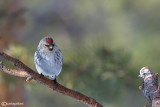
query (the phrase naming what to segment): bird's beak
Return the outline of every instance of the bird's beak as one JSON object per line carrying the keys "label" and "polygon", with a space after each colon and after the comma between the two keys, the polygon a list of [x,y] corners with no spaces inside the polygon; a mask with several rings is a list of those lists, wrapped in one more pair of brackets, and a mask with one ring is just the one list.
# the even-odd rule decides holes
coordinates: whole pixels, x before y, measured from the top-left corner
{"label": "bird's beak", "polygon": [[48,47],[49,50],[52,51],[54,46],[53,44],[48,44],[50,45],[46,45],[44,46]]}
{"label": "bird's beak", "polygon": [[53,44],[49,45],[49,47],[48,47],[51,52],[53,49],[53,45],[51,45]]}

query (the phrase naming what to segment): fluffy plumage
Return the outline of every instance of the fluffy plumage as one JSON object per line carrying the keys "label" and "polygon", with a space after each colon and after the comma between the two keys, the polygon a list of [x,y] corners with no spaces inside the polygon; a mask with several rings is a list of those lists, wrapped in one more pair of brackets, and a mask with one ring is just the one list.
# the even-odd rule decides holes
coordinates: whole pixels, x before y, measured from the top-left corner
{"label": "fluffy plumage", "polygon": [[41,74],[45,76],[50,76],[48,77],[52,80],[55,80],[56,78],[60,73],[62,69],[62,54],[60,50],[59,50],[52,37],[45,37],[40,41],[34,56],[34,60],[36,68],[39,74]]}

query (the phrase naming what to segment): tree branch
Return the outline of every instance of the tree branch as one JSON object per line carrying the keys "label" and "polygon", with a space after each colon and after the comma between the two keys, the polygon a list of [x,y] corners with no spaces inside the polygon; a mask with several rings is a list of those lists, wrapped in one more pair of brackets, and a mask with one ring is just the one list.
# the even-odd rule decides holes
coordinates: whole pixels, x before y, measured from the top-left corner
{"label": "tree branch", "polygon": [[139,89],[142,91],[143,91],[144,95],[147,99],[152,107],[160,107],[160,87],[158,83],[158,73],[153,73],[148,67],[144,67],[140,70],[140,74],[144,73],[142,74],[145,76],[141,79],[143,79],[143,85],[138,87],[140,88]]}
{"label": "tree branch", "polygon": [[71,97],[88,105],[88,106],[97,107],[104,107],[101,104],[94,99],[87,96],[78,92],[67,88],[57,82],[58,83],[55,83],[51,80],[47,78],[41,76],[41,75],[34,71],[30,68],[20,61],[8,55],[1,51],[0,52],[0,57],[7,60],[8,61],[12,63],[17,67],[23,70],[18,70],[10,68],[7,67],[2,64],[2,61],[0,64],[0,70],[2,70],[2,71],[11,75],[27,78],[26,82],[27,80],[28,82],[32,80],[33,79],[38,82],[46,86],[59,93],[62,93],[63,94]]}
{"label": "tree branch", "polygon": [[11,75],[17,76],[20,77],[29,77],[29,76],[25,71],[19,70],[14,69],[6,67],[6,65],[5,67],[1,61],[0,63],[0,70]]}

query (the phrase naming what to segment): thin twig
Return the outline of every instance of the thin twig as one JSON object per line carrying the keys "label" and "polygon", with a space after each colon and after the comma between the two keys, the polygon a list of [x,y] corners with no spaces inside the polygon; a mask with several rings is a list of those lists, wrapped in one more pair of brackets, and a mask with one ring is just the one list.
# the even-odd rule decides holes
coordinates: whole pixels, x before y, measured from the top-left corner
{"label": "thin twig", "polygon": [[78,92],[65,87],[57,82],[58,83],[55,83],[51,80],[47,78],[41,76],[41,75],[34,71],[30,68],[20,61],[8,55],[1,51],[0,52],[0,57],[3,58],[12,63],[17,67],[23,70],[17,70],[9,68],[5,66],[1,63],[0,64],[0,70],[2,70],[2,71],[11,75],[22,77],[24,77],[28,79],[25,81],[31,81],[33,79],[38,82],[46,86],[59,93],[62,93],[63,94],[71,97],[88,105],[88,106],[97,107],[104,107],[101,104],[94,99],[87,96]]}
{"label": "thin twig", "polygon": [[20,77],[29,77],[29,76],[25,71],[13,69],[11,68],[9,68],[3,65],[1,61],[0,64],[0,70],[11,75],[17,76]]}

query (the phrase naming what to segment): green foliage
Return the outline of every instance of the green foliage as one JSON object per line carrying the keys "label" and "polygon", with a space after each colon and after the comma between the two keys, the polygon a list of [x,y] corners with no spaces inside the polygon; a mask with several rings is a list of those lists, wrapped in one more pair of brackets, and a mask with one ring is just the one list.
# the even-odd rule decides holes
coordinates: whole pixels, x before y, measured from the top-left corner
{"label": "green foliage", "polygon": [[103,46],[100,46],[87,48],[87,46],[82,47],[77,49],[74,53],[72,51],[69,56],[71,56],[69,61],[65,61],[63,65],[63,71],[60,77],[64,83],[74,89],[87,93],[91,96],[97,96],[98,99],[101,99],[101,101],[109,101],[107,102],[114,101],[109,97],[111,96],[115,96],[111,98],[117,99],[116,98],[121,95],[122,89],[123,84],[124,86],[123,79],[124,77],[128,68],[128,65],[130,61],[130,54],[126,52],[122,49],[114,50],[110,50]]}

